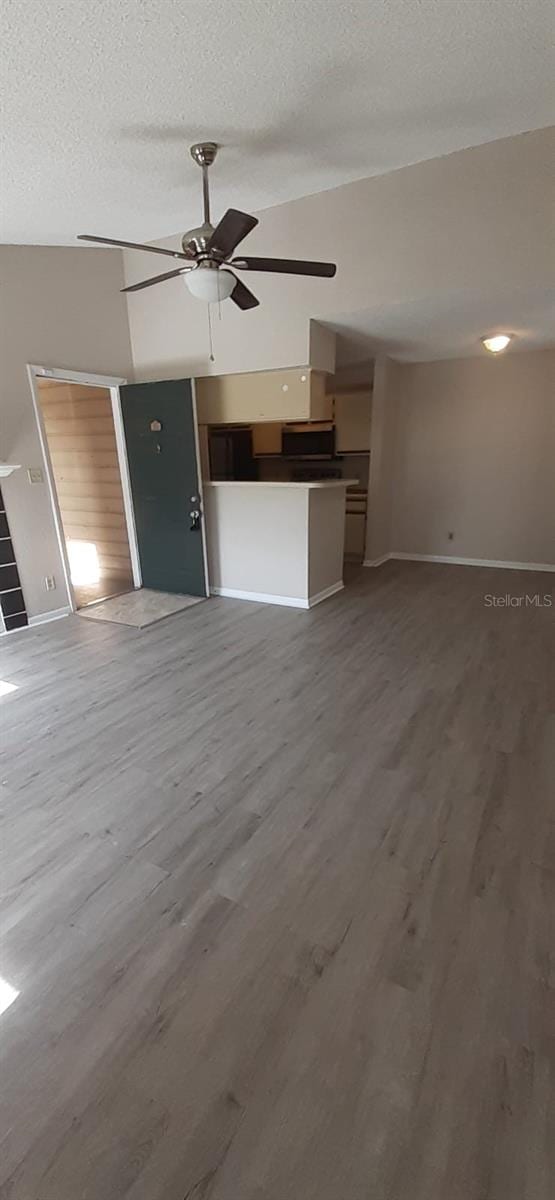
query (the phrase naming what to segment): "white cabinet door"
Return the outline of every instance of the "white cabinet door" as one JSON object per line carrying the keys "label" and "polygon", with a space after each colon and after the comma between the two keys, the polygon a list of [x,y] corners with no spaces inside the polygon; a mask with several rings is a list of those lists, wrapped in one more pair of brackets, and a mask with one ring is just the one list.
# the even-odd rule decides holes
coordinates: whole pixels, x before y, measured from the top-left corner
{"label": "white cabinet door", "polygon": [[325,376],[308,368],[295,368],[264,372],[244,373],[200,378],[196,380],[196,388],[198,419],[201,424],[253,423],[264,421],[272,422],[311,419],[324,419],[331,416],[332,398],[325,393]]}

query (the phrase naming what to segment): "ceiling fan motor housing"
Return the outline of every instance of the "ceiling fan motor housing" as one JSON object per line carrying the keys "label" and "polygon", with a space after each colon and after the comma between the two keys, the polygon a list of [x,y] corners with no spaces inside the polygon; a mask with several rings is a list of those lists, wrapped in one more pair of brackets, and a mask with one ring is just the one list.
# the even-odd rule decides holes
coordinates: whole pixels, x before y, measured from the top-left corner
{"label": "ceiling fan motor housing", "polygon": [[183,252],[193,259],[199,255],[208,253],[208,243],[213,232],[214,228],[210,222],[205,222],[200,226],[192,229],[184,233],[181,242]]}

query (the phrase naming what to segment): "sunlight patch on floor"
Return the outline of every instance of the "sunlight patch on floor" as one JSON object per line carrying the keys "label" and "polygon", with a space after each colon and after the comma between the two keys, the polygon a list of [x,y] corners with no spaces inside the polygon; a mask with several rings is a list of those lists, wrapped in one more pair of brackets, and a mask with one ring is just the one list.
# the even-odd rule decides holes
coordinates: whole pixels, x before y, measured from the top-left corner
{"label": "sunlight patch on floor", "polygon": [[0,698],[7,695],[17,690],[17,685],[0,679]]}
{"label": "sunlight patch on floor", "polygon": [[10,984],[0,975],[0,1015],[9,1008],[19,995],[19,991]]}

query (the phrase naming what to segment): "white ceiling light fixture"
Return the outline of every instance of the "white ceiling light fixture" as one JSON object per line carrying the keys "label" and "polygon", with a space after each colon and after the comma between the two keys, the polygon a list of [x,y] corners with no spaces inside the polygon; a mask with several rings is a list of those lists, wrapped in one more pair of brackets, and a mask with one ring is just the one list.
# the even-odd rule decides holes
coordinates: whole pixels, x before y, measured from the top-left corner
{"label": "white ceiling light fixture", "polygon": [[228,270],[214,268],[208,264],[199,264],[198,268],[194,271],[185,275],[185,281],[190,292],[197,298],[209,303],[215,303],[229,298],[233,291],[237,281],[233,274]]}
{"label": "white ceiling light fixture", "polygon": [[500,353],[505,350],[511,341],[513,335],[505,334],[500,334],[498,335],[486,336],[481,339],[482,344],[487,351],[494,354]]}

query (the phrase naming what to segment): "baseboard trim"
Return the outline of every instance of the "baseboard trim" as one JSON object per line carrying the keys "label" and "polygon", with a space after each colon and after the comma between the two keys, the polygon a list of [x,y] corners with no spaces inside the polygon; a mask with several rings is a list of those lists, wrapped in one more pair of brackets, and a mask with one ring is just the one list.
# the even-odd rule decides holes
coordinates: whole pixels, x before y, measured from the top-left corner
{"label": "baseboard trim", "polygon": [[210,587],[211,594],[226,598],[230,598],[248,601],[304,609],[308,609],[310,605],[310,601],[306,598],[299,598],[263,593],[253,592],[230,588]]}
{"label": "baseboard trim", "polygon": [[309,598],[308,605],[311,608],[317,604],[337,593],[344,588],[344,584],[341,579],[334,584]]}
{"label": "baseboard trim", "polygon": [[313,607],[344,588],[343,580],[339,580],[331,586],[308,598],[301,598],[272,594],[247,591],[229,588],[211,587],[211,594],[222,597],[296,608],[305,610]]}
{"label": "baseboard trim", "polygon": [[29,627],[32,627],[68,616],[72,611],[70,607],[66,605],[66,607],[29,617]]}
{"label": "baseboard trim", "polygon": [[389,558],[397,560],[420,561],[460,565],[516,570],[523,570],[541,572],[555,572],[555,564],[520,562],[437,555],[416,554],[401,552],[391,552]]}
{"label": "baseboard trim", "polygon": [[365,567],[375,568],[390,560],[393,556],[389,553],[387,553],[374,560],[370,560],[364,559],[362,565]]}

